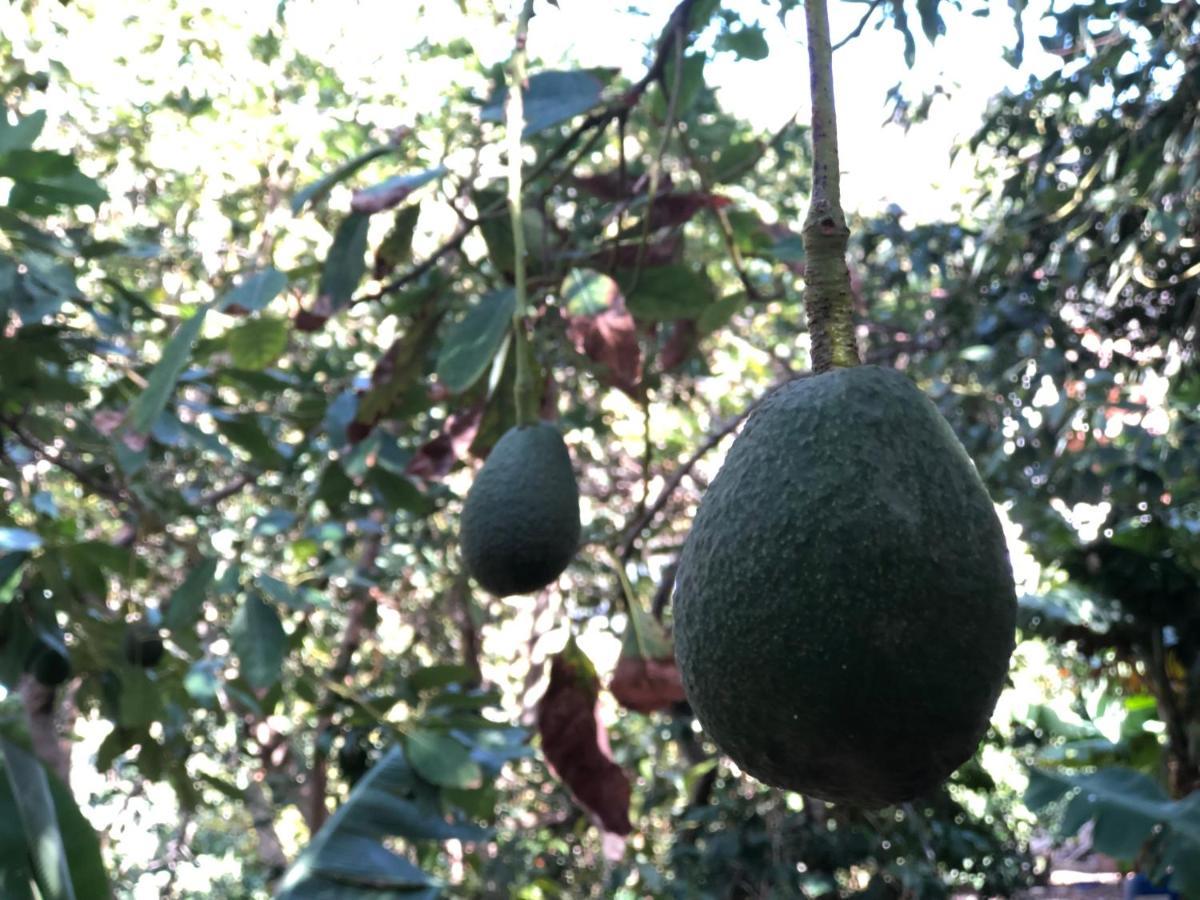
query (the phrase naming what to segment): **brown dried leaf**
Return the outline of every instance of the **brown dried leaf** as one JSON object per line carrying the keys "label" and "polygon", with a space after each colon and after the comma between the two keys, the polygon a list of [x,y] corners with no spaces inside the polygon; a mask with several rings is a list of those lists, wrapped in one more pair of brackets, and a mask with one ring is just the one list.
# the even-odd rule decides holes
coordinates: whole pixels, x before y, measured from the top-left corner
{"label": "brown dried leaf", "polygon": [[565,783],[578,803],[596,818],[604,831],[619,835],[628,835],[632,829],[629,817],[631,790],[628,778],[613,761],[609,751],[606,731],[598,716],[597,705],[599,682],[593,665],[571,639],[562,652],[551,658],[549,686],[537,705],[537,723],[544,755],[553,772]]}
{"label": "brown dried leaf", "polygon": [[477,432],[483,415],[484,405],[480,403],[467,409],[452,414],[448,417],[443,432],[420,447],[406,466],[406,474],[429,481],[442,479],[448,474],[458,460],[465,456]]}
{"label": "brown dried leaf", "polygon": [[673,704],[686,699],[679,671],[673,656],[661,659],[641,658],[623,654],[619,659],[610,686],[610,691],[623,707],[638,712],[647,713],[669,709]]}
{"label": "brown dried leaf", "polygon": [[619,293],[612,298],[609,308],[593,316],[573,316],[568,323],[568,335],[577,350],[604,367],[607,382],[630,394],[634,393],[641,379],[642,371],[641,350],[637,338],[636,324]]}

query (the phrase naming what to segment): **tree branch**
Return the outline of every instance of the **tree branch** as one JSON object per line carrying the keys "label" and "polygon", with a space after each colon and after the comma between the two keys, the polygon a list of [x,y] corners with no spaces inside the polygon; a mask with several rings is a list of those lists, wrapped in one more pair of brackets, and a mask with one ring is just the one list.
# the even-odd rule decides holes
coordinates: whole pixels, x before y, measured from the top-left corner
{"label": "tree branch", "polygon": [[835,52],[860,35],[871,17],[874,13],[882,4],[884,0],[872,0],[868,9],[854,29],[841,40],[831,46],[831,52]]}
{"label": "tree branch", "polygon": [[806,374],[794,374],[773,385],[735,416],[712,431],[689,458],[684,461],[668,480],[655,499],[628,530],[620,554],[621,561],[626,562],[630,559],[639,536],[663,510],[674,492],[701,458],[735,430],[763,401],[770,393],[782,384],[797,378],[806,377]]}
{"label": "tree branch", "polygon": [[810,336],[813,369],[818,373],[859,364],[853,325],[853,305],[848,268],[845,261],[849,232],[840,203],[840,177],[829,26],[826,0],[806,0],[810,81],[812,104],[813,183],[811,202],[802,230],[805,253],[805,302]]}

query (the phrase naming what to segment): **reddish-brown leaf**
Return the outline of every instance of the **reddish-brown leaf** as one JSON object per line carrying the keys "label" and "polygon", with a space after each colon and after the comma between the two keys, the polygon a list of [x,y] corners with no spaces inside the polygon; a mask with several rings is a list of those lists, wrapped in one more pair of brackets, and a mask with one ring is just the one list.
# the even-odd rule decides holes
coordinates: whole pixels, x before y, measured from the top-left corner
{"label": "reddish-brown leaf", "polygon": [[672,332],[663,346],[659,356],[659,366],[662,371],[670,371],[682,363],[697,347],[699,340],[696,324],[694,320],[678,320],[673,325]]}
{"label": "reddish-brown leaf", "polygon": [[551,658],[549,686],[537,706],[537,723],[544,755],[553,772],[565,783],[578,803],[597,819],[604,831],[619,835],[628,835],[632,828],[629,818],[631,788],[627,776],[612,760],[603,723],[599,720],[597,708],[599,681],[589,660],[571,639],[563,651]]}
{"label": "reddish-brown leaf", "polygon": [[642,370],[641,349],[637,339],[636,323],[626,308],[622,297],[618,293],[612,298],[610,307],[593,316],[573,316],[568,323],[568,334],[577,351],[603,366],[607,382],[630,394],[634,392],[641,378]]}
{"label": "reddish-brown leaf", "polygon": [[673,657],[657,659],[645,658],[622,654],[618,661],[610,686],[611,692],[621,705],[636,712],[647,713],[668,709],[675,703],[686,700],[679,671]]}
{"label": "reddish-brown leaf", "polygon": [[649,227],[653,229],[678,226],[687,222],[703,209],[707,208],[716,209],[729,205],[731,201],[725,197],[703,192],[666,193],[655,197],[651,209]]}
{"label": "reddish-brown leaf", "polygon": [[406,467],[406,474],[430,481],[443,479],[458,460],[465,456],[478,430],[485,406],[481,403],[453,414],[448,417],[442,432],[419,448]]}

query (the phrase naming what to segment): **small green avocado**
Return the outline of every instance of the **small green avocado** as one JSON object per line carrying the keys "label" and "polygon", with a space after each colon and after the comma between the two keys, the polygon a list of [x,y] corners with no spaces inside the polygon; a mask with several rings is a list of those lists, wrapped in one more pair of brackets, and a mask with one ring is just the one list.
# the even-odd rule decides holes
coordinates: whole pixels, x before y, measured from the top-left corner
{"label": "small green avocado", "polygon": [[800,379],[775,391],[750,418],[700,505],[679,563],[675,605],[676,653],[688,699],[708,735],[740,768],[763,782],[819,798],[869,808],[906,801],[935,787],[974,754],[1005,681],[1015,630],[1015,590],[1002,527],[972,462],[935,406],[902,373],[863,365]]}
{"label": "small green avocado", "polygon": [[577,551],[580,535],[579,493],[568,452],[559,430],[549,423],[512,427],[495,445],[467,495],[462,514],[460,540],[467,569],[483,588],[499,596],[527,593],[542,588],[556,579],[565,569]]}
{"label": "small green avocado", "polygon": [[143,623],[134,623],[129,626],[125,633],[123,643],[123,650],[126,660],[132,665],[148,668],[152,668],[158,665],[164,655],[164,644],[157,632]]}

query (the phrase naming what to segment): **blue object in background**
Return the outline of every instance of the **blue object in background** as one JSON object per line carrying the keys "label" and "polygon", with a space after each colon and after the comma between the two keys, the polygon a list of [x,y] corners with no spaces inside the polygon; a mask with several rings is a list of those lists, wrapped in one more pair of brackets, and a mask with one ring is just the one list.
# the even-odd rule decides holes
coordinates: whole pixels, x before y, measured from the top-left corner
{"label": "blue object in background", "polygon": [[1133,900],[1140,897],[1146,897],[1169,898],[1169,900],[1180,900],[1180,895],[1169,888],[1169,878],[1157,884],[1141,873],[1135,873],[1126,879],[1124,887],[1124,900]]}

